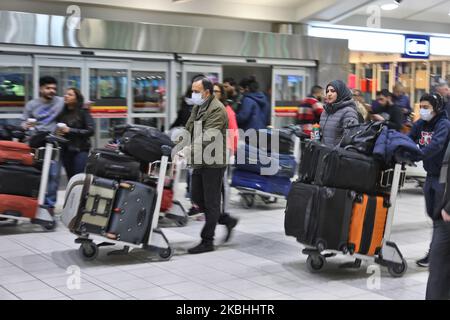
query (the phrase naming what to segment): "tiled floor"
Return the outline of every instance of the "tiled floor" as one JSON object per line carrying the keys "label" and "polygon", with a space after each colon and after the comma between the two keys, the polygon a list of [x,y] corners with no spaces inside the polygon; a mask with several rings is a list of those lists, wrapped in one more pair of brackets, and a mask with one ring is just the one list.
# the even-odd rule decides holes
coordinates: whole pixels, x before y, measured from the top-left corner
{"label": "tiled floor", "polygon": [[[110,248],[101,248],[99,258],[92,262],[85,262],[78,255],[78,244],[73,243],[75,238],[60,224],[55,232],[43,232],[40,227],[24,224],[16,227],[0,226],[0,299],[150,299],[269,299],[424,299],[428,271],[415,267],[414,260],[421,257],[427,249],[431,235],[431,224],[425,217],[423,195],[412,184],[408,186],[399,196],[398,211],[395,217],[392,236],[409,263],[409,269],[403,278],[392,278],[385,269],[381,267],[381,278],[377,281],[365,262],[360,270],[343,270],[338,268],[339,263],[351,259],[343,256],[331,259],[321,274],[310,274],[306,268],[306,256],[301,254],[302,247],[295,239],[284,236],[284,201],[269,205],[258,202],[253,209],[240,208],[237,192],[233,194],[231,206],[232,212],[240,221],[231,242],[225,245],[220,244],[225,232],[224,226],[218,226],[216,239],[217,248],[215,252],[198,255],[188,255],[185,250],[198,242],[203,220],[191,220],[187,226],[181,228],[168,225],[163,229],[175,250],[173,258],[166,262],[151,262],[146,252],[136,251],[124,256],[106,256]],[[77,287],[76,268],[79,267],[80,281]]]}

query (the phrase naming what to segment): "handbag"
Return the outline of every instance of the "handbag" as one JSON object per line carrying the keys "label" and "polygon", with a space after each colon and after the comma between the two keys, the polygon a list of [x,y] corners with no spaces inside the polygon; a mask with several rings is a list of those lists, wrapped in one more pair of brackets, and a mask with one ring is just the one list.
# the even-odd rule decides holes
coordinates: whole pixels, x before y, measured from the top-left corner
{"label": "handbag", "polygon": [[376,141],[383,128],[384,123],[380,121],[375,122],[371,121],[363,124],[351,125],[346,127],[342,138],[339,146],[346,149],[351,149],[356,151],[367,155],[371,155],[373,151]]}

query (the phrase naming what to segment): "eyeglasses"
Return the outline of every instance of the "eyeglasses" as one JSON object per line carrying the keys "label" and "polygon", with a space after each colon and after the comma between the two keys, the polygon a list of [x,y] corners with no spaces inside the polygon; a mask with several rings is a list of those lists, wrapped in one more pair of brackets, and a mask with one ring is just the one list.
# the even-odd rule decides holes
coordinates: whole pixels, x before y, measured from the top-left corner
{"label": "eyeglasses", "polygon": [[221,91],[219,90],[215,90],[212,92],[217,93],[221,93]]}

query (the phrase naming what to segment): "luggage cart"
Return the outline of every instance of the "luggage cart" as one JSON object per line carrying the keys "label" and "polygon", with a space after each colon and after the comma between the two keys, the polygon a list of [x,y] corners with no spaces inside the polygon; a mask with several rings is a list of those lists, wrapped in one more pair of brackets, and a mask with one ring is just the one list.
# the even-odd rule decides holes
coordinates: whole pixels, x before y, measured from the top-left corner
{"label": "luggage cart", "polygon": [[[179,200],[181,197],[179,193],[178,187],[180,182],[181,172],[186,166],[186,161],[176,156],[175,156],[172,162],[168,162],[169,169],[168,170],[169,173],[165,177],[167,184],[173,193],[173,198],[172,203],[170,207],[164,211],[160,211],[160,216],[168,219],[175,222],[176,226],[182,227],[187,225],[189,218],[186,211],[184,207]],[[151,176],[152,167],[150,165],[149,172],[149,176]],[[155,177],[157,182],[159,177]]]}
{"label": "luggage cart", "polygon": [[396,164],[395,168],[387,171],[383,178],[384,183],[392,180],[390,191],[390,205],[388,212],[384,234],[381,249],[374,256],[370,256],[359,254],[354,254],[346,248],[342,251],[334,250],[324,250],[320,243],[316,247],[306,246],[302,253],[308,255],[307,262],[307,267],[310,272],[315,273],[319,272],[323,269],[327,262],[327,258],[333,257],[339,254],[350,254],[351,257],[370,262],[375,263],[388,268],[388,272],[394,277],[400,277],[404,275],[407,270],[407,263],[399,249],[395,243],[390,241],[391,231],[394,215],[396,211],[396,203],[399,187],[404,184],[405,176],[405,169],[403,164]]}
{"label": "luggage cart", "polygon": [[51,161],[59,159],[59,143],[63,142],[67,142],[67,140],[61,137],[55,136],[50,134],[46,138],[45,147],[39,148],[35,150],[35,160],[39,160],[43,157],[43,161],[41,175],[41,181],[39,186],[38,203],[34,217],[25,217],[19,212],[7,212],[0,215],[0,220],[11,222],[5,225],[17,225],[19,221],[40,225],[44,230],[51,231],[56,228],[56,221],[52,213],[50,213],[49,208],[45,204],[45,197],[47,189]]}
{"label": "luggage cart", "polygon": [[160,260],[165,261],[170,260],[173,254],[173,251],[167,238],[164,234],[162,230],[158,228],[160,209],[164,185],[168,162],[168,156],[171,152],[170,147],[163,146],[163,156],[160,161],[157,161],[150,164],[150,171],[159,165],[158,181],[156,189],[157,189],[157,198],[149,232],[148,239],[145,243],[138,244],[134,244],[118,240],[111,239],[107,237],[107,234],[103,235],[89,234],[84,234],[78,237],[75,241],[76,243],[80,243],[79,253],[82,258],[87,261],[94,260],[98,255],[100,247],[118,245],[123,245],[123,249],[110,252],[107,255],[113,255],[126,254],[135,249],[143,249],[149,252],[158,254]]}
{"label": "luggage cart", "polygon": [[258,197],[266,204],[273,204],[278,202],[278,199],[286,199],[287,196],[269,193],[250,188],[242,187],[233,187],[239,191],[240,201],[241,205],[245,208],[248,209],[253,207],[255,202],[255,198]]}

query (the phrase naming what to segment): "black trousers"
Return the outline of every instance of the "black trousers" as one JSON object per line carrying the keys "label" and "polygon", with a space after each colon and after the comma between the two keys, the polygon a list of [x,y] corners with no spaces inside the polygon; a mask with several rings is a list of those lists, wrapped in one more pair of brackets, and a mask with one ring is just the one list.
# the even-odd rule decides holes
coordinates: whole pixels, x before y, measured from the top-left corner
{"label": "black trousers", "polygon": [[440,220],[434,222],[433,229],[433,234],[431,246],[430,256],[429,275],[426,293],[426,300],[446,300],[450,299],[450,223]]}
{"label": "black trousers", "polygon": [[225,168],[201,168],[199,169],[194,169],[192,174],[191,189],[192,201],[199,206],[200,210],[205,213],[205,224],[202,230],[201,237],[203,241],[213,242],[216,226],[218,223],[227,225],[232,218],[228,215],[221,215],[221,193]]}

